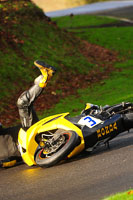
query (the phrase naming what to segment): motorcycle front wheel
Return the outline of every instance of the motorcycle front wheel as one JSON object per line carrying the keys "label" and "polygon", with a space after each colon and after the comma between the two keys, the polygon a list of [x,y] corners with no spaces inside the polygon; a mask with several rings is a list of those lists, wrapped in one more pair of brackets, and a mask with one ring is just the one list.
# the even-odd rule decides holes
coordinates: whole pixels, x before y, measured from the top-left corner
{"label": "motorcycle front wheel", "polygon": [[[39,165],[41,167],[50,167],[58,163],[62,160],[66,158],[73,150],[75,147],[79,142],[79,138],[76,132],[72,131],[65,131],[60,133],[58,139],[55,139],[57,140],[53,142],[53,146],[47,145],[46,145],[43,147],[39,147],[35,154],[34,158],[37,165]],[[49,142],[48,140],[47,143]],[[62,141],[64,142],[61,142]]]}

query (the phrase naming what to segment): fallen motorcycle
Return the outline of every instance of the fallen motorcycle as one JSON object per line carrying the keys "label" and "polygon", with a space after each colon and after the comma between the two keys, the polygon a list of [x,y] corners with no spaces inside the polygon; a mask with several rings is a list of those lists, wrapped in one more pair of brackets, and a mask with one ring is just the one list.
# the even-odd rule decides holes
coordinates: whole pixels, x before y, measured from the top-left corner
{"label": "fallen motorcycle", "polygon": [[26,132],[21,128],[19,132],[18,141],[20,152],[23,159],[26,164],[30,166],[34,165],[38,165],[42,167],[49,167],[54,165],[67,158],[70,158],[80,153],[85,150],[92,151],[98,146],[103,143],[108,144],[110,140],[111,140],[119,134],[132,128],[133,128],[133,103],[128,102],[126,103],[121,103],[116,105],[110,106],[107,105],[103,107],[87,103],[85,108],[79,116],[73,117],[69,117],[69,113],[65,113],[59,114],[45,118],[36,123],[29,128]]}

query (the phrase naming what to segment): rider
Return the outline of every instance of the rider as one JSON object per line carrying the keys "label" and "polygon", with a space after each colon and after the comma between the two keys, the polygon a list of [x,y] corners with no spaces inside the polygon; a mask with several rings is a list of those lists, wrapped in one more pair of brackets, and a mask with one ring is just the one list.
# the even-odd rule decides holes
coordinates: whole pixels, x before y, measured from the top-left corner
{"label": "rider", "polygon": [[36,122],[38,121],[38,118],[35,111],[34,110],[33,106],[34,102],[38,96],[42,93],[44,87],[46,87],[47,83],[51,78],[55,72],[56,71],[54,67],[46,64],[42,61],[36,61],[34,62],[35,66],[39,68],[42,74],[43,75],[41,75],[35,79],[34,84],[31,88],[23,93],[22,93],[17,102],[18,110],[19,108],[19,113],[21,121],[22,127],[25,129],[27,129]]}
{"label": "rider", "polygon": [[[52,66],[48,65],[42,61],[38,60],[34,62],[35,66],[39,68],[42,74],[43,75],[41,75],[35,79],[34,84],[30,89],[22,93],[18,99],[17,104],[19,111],[20,118],[21,122],[21,125],[24,130],[26,130],[32,125],[39,120],[34,109],[33,105],[37,97],[41,94],[43,90],[46,86],[48,82],[57,70]],[[2,126],[0,126],[0,167],[7,167],[14,166],[18,160],[19,162],[20,160],[20,155],[17,146],[17,139],[20,126],[13,127],[7,128],[2,128]]]}

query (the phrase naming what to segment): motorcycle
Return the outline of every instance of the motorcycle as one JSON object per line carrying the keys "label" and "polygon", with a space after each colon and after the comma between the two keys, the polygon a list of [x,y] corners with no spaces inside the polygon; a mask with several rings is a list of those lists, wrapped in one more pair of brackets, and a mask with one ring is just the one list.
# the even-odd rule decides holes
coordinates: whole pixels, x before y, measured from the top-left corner
{"label": "motorcycle", "polygon": [[110,139],[111,140],[119,134],[125,131],[127,131],[133,128],[133,103],[127,102],[111,106],[107,105],[103,107],[87,103],[85,108],[80,115],[73,117],[69,117],[69,113],[55,114],[57,115],[50,116],[39,121],[33,125],[26,131],[21,128],[19,132],[18,140],[18,144],[20,152],[24,162],[29,166],[35,165],[39,165],[41,167],[49,167],[54,165],[58,163],[63,160],[71,158],[79,154],[85,150],[92,151],[101,144],[109,144]]}

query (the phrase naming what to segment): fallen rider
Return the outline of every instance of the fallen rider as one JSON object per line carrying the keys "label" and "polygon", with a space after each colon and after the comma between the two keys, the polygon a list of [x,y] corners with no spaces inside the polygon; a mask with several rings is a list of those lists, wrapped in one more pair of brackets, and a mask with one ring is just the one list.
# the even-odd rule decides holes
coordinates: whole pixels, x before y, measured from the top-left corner
{"label": "fallen rider", "polygon": [[42,92],[43,90],[46,86],[48,82],[52,77],[56,71],[56,69],[52,66],[46,64],[42,61],[36,61],[34,62],[35,66],[39,68],[42,74],[43,75],[41,75],[35,79],[34,84],[30,89],[22,93],[18,99],[17,104],[19,112],[21,123],[22,124],[14,127],[4,128],[3,128],[1,124],[0,125],[0,167],[10,167],[15,165],[22,160],[18,149],[17,143],[19,130],[21,127],[25,130],[26,130],[31,126],[38,121],[38,118],[36,113],[34,109],[34,103],[35,101]]}

